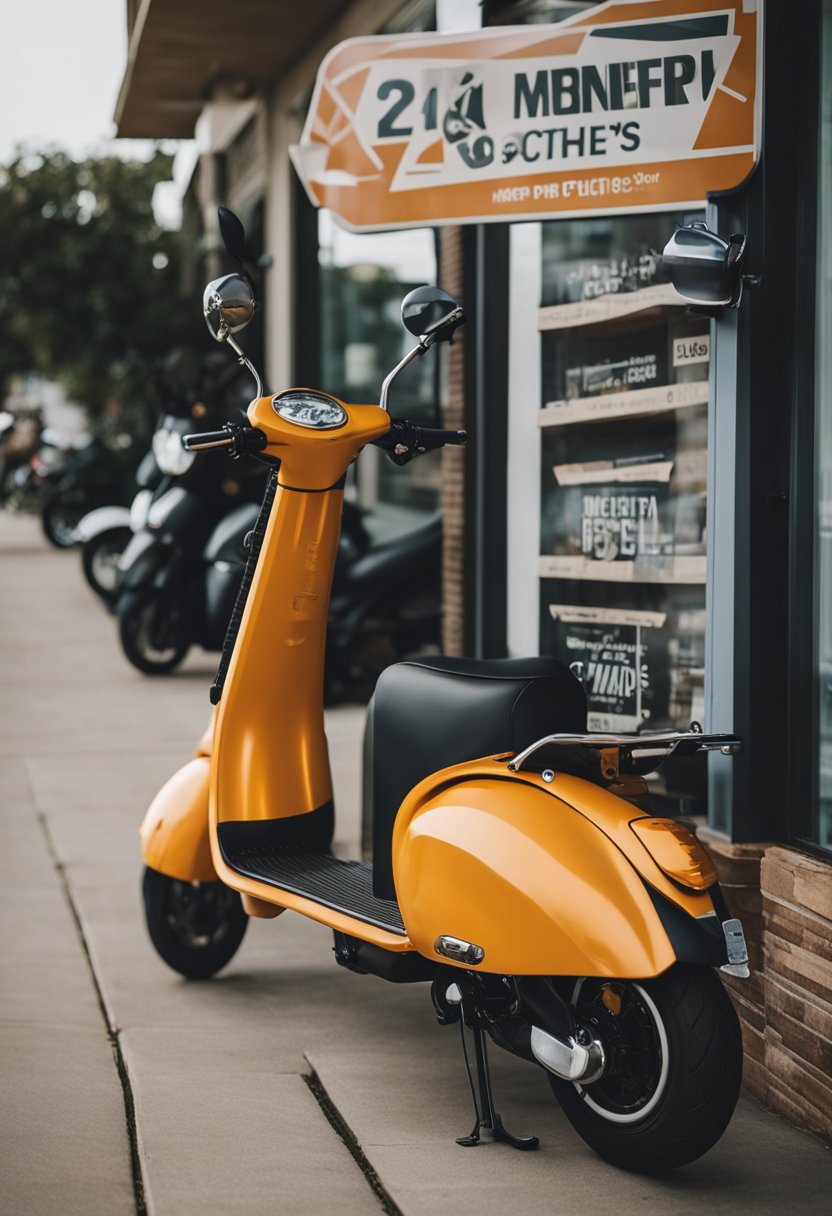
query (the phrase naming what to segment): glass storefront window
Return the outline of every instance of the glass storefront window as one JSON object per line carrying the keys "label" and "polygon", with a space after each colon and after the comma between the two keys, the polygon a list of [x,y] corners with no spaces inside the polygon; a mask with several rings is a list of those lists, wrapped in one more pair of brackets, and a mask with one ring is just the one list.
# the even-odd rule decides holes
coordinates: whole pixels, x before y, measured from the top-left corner
{"label": "glass storefront window", "polygon": [[[628,733],[672,728],[683,729],[704,718],[704,669],[709,322],[681,307],[654,251],[661,248],[676,225],[700,218],[700,214],[665,214],[547,222],[542,225],[541,310],[541,444],[540,649],[583,664],[589,705],[589,729]],[[705,793],[705,763],[666,764],[651,785],[667,811],[703,812]]]}
{"label": "glass storefront window", "polygon": [[[427,228],[375,234],[355,234],[337,227],[328,211],[320,210],[318,219],[321,316],[321,382],[335,395],[348,402],[377,403],[383,378],[413,344],[413,339],[401,323],[400,306],[403,296],[415,286],[436,282],[437,266],[434,230]],[[356,466],[357,495],[363,506],[373,508],[380,502],[418,510],[432,510],[437,506],[440,480],[439,453],[430,454],[402,469],[395,469],[374,447],[366,448]],[[412,363],[395,383],[390,396],[390,414],[419,420],[429,425],[438,425],[438,359],[425,358]]]}
{"label": "glass storefront window", "polygon": [[818,791],[815,841],[823,847],[832,848],[832,346],[829,337],[832,326],[832,174],[832,0],[823,0],[820,134],[818,194],[816,352],[816,467],[817,510],[815,528],[816,564],[816,606],[815,677],[817,721]]}

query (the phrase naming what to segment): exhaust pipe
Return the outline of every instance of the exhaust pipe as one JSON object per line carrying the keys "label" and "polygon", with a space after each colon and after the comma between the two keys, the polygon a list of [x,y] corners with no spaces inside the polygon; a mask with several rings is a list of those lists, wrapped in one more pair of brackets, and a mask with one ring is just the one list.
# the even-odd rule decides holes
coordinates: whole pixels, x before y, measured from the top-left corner
{"label": "exhaust pipe", "polygon": [[553,1074],[566,1081],[588,1084],[596,1080],[602,1075],[606,1062],[602,1044],[595,1038],[584,1044],[571,1037],[567,1043],[537,1026],[531,1026],[530,1048],[537,1061]]}

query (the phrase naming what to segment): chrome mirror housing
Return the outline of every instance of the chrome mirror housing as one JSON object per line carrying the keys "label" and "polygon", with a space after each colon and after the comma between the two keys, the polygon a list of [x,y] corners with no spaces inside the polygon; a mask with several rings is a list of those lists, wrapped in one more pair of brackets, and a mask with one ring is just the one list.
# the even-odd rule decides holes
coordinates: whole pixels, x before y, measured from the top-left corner
{"label": "chrome mirror housing", "polygon": [[229,274],[211,282],[206,286],[203,297],[203,313],[209,330],[216,341],[225,343],[231,335],[243,329],[252,319],[256,306],[252,287],[248,280],[239,274]]}
{"label": "chrome mirror housing", "polygon": [[746,246],[746,237],[742,234],[734,234],[727,241],[711,230],[702,221],[678,227],[663,250],[662,261],[667,268],[671,282],[680,296],[692,304],[707,308],[724,307],[738,307],[742,294],[744,281],[740,271],[740,266]]}

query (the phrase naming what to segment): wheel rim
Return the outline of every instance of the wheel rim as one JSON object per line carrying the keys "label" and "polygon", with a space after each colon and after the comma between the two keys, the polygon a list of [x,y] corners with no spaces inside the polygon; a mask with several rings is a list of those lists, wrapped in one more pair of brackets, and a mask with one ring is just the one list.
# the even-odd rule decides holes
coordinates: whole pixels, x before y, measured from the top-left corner
{"label": "wheel rim", "polygon": [[119,576],[118,561],[124,548],[116,542],[108,542],[97,547],[93,552],[90,563],[93,579],[98,587],[105,592],[113,592],[117,588]]}
{"label": "wheel rim", "polygon": [[170,887],[166,919],[169,930],[183,947],[192,951],[207,951],[216,947],[228,936],[231,928],[231,914],[236,893],[218,883],[189,883],[173,880]]}
{"label": "wheel rim", "polygon": [[[574,1087],[587,1106],[608,1121],[620,1124],[634,1123],[642,1120],[654,1110],[661,1100],[666,1089],[669,1075],[670,1053],[667,1035],[661,1016],[653,1000],[641,985],[630,981],[610,981],[579,979],[573,991],[572,1001],[578,1026],[588,1027],[604,1046],[606,1065],[602,1078],[585,1088],[576,1083]],[[604,993],[611,987],[620,999],[620,1012],[614,1014],[605,1002]]]}
{"label": "wheel rim", "polygon": [[83,514],[82,506],[74,506],[68,504],[53,512],[50,523],[55,538],[63,546],[69,547],[75,543],[77,526]]}
{"label": "wheel rim", "polygon": [[152,664],[162,665],[174,661],[184,646],[184,642],[179,625],[179,614],[172,610],[165,612],[165,606],[155,599],[150,599],[138,607],[131,622],[133,639],[136,648],[146,661]]}

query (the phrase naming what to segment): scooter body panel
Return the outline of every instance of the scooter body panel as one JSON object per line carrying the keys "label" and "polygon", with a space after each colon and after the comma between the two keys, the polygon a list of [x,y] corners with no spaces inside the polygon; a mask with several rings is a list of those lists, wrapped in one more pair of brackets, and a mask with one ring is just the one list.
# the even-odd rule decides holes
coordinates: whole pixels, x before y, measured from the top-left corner
{"label": "scooter body panel", "polygon": [[649,893],[647,883],[691,917],[712,915],[714,906],[708,892],[685,892],[668,880],[628,825],[635,818],[650,818],[628,802],[578,778],[558,778],[549,786],[536,774],[509,774],[504,758],[455,766],[428,779],[413,790],[399,810],[393,841],[393,867],[400,909],[412,943],[420,953],[437,958],[434,946],[441,934],[455,937],[483,948],[482,970],[494,973],[645,978],[661,974],[678,958]]}
{"label": "scooter body panel", "polygon": [[145,862],[151,869],[184,882],[203,882],[216,881],[218,876],[211,857],[208,809],[209,804],[210,756],[197,755],[173,775],[160,790],[149,807],[140,829],[142,855]]}

